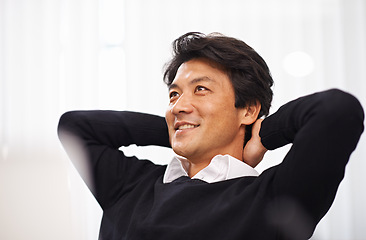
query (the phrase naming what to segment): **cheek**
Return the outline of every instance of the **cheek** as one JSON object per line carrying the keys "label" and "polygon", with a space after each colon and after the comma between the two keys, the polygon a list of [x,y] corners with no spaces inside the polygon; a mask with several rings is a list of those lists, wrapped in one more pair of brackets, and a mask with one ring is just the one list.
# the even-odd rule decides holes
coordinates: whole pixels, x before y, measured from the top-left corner
{"label": "cheek", "polygon": [[168,107],[165,113],[165,119],[168,125],[172,122],[173,116],[171,112],[171,109]]}
{"label": "cheek", "polygon": [[[206,115],[211,117],[214,118],[222,118],[227,117],[232,118],[236,113],[236,109],[234,103],[224,98],[224,99],[220,101],[216,101],[208,102],[204,103],[204,108],[203,108]],[[224,121],[227,119],[221,119]]]}
{"label": "cheek", "polygon": [[171,110],[167,110],[165,114],[165,120],[168,127],[169,132],[169,136],[171,134],[171,130],[173,129],[174,122],[174,118],[170,111]]}
{"label": "cheek", "polygon": [[208,113],[208,118],[213,126],[215,126],[222,131],[232,131],[240,127],[240,121],[238,113],[236,108],[228,104],[220,106],[217,106],[215,109]]}

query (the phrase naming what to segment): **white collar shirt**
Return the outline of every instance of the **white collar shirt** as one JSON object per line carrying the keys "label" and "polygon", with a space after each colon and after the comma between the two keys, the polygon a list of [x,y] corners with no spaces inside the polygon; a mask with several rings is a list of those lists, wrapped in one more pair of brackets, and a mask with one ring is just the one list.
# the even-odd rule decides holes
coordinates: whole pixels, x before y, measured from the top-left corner
{"label": "white collar shirt", "polygon": [[[245,163],[229,155],[216,155],[211,161],[209,165],[200,171],[191,178],[196,179],[202,180],[208,183],[212,183],[246,176],[259,176],[258,172],[253,168]],[[188,170],[190,164],[188,160],[184,158],[179,156],[175,156],[168,165],[163,178],[163,183],[169,183],[183,176],[188,176]]]}

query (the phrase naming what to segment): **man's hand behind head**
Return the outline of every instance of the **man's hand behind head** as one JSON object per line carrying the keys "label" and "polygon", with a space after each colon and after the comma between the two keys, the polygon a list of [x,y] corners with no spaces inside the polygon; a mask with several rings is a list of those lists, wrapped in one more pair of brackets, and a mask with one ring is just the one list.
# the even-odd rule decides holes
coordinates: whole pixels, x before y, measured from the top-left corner
{"label": "man's hand behind head", "polygon": [[261,139],[259,135],[260,130],[263,119],[259,119],[253,124],[252,131],[252,136],[250,140],[247,143],[244,148],[243,155],[243,159],[245,163],[253,167],[253,168],[257,166],[262,160],[267,150],[261,143]]}

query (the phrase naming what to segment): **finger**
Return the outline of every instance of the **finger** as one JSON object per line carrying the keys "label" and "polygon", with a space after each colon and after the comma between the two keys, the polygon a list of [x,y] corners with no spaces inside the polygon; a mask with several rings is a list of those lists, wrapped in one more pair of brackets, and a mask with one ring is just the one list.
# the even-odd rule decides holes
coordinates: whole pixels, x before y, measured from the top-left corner
{"label": "finger", "polygon": [[255,137],[259,137],[260,127],[261,129],[261,124],[263,120],[264,119],[259,119],[253,124],[252,131],[252,137],[255,136]]}

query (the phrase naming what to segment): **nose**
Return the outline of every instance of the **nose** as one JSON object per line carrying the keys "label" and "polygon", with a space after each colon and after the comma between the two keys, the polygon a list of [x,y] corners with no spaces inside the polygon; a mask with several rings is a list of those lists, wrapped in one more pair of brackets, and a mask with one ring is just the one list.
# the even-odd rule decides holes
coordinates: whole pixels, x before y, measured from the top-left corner
{"label": "nose", "polygon": [[187,95],[182,94],[176,101],[173,106],[172,105],[171,112],[175,115],[177,115],[183,113],[191,113],[193,110],[192,99]]}

